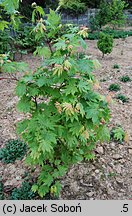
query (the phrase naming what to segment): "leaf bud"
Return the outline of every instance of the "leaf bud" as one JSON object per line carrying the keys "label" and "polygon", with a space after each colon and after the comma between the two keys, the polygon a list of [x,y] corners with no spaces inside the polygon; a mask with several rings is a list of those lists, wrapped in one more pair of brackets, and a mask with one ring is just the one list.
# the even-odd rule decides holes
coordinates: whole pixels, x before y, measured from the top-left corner
{"label": "leaf bud", "polygon": [[31,6],[33,7],[31,8],[35,8],[37,6],[36,2],[33,2]]}

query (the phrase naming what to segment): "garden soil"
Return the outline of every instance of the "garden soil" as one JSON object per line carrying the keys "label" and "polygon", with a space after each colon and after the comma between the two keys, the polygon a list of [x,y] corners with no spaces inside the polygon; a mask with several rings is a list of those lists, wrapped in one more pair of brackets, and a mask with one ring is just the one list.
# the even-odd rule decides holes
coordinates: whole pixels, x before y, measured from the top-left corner
{"label": "garden soil", "polygon": [[[110,55],[106,55],[102,60],[102,55],[97,48],[97,41],[87,41],[87,49],[86,54],[93,59],[98,59],[101,64],[101,68],[93,72],[99,83],[96,87],[101,94],[106,96],[110,103],[109,105],[111,112],[111,118],[109,124],[109,128],[119,125],[123,127],[127,135],[125,142],[121,143],[113,141],[113,140],[108,143],[97,144],[94,151],[96,158],[92,161],[79,163],[71,167],[66,175],[61,179],[62,185],[62,189],[60,199],[70,199],[103,200],[118,199],[116,200],[132,199],[132,82],[128,82],[124,83],[119,80],[120,76],[128,75],[132,80],[132,37],[114,40],[114,46],[113,51]],[[23,114],[17,113],[16,106],[18,99],[15,93],[16,81],[12,81],[9,79],[4,79],[0,81],[0,147],[2,148],[9,139],[14,139],[18,138],[16,132],[16,123],[23,119]],[[19,187],[24,179],[27,173],[31,173],[31,176],[37,176],[38,171],[37,167],[34,174],[32,169],[24,164],[25,157],[22,161],[17,160],[14,164],[4,164],[0,161],[0,174],[2,178],[2,182],[4,183],[4,192],[7,199],[9,195],[14,187]],[[32,54],[29,54],[23,57],[23,61],[27,62],[32,70],[35,70],[36,66],[40,65],[42,59],[38,59],[32,56]],[[111,83],[116,83],[120,85],[121,88],[119,92],[112,93],[114,92],[109,92],[108,88]],[[123,103],[115,98],[118,93],[122,94],[129,98],[128,103]],[[4,77],[8,78],[9,75],[0,73],[0,77]],[[112,68],[116,64],[120,65],[118,69]],[[20,77],[21,75],[17,74],[16,76]]]}

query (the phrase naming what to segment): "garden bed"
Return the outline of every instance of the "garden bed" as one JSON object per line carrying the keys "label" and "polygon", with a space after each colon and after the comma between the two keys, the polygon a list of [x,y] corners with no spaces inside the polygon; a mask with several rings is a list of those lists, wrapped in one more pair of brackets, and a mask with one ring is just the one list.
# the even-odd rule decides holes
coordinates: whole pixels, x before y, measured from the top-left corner
{"label": "garden bed", "polygon": [[[111,117],[109,125],[110,129],[117,125],[121,125],[125,131],[127,131],[129,137],[127,142],[120,143],[112,140],[108,143],[98,144],[95,150],[96,159],[93,161],[85,163],[81,163],[72,167],[69,171],[67,175],[62,178],[62,190],[60,199],[132,199],[132,123],[132,114],[131,110],[132,104],[132,94],[131,82],[123,82],[118,78],[128,75],[132,80],[132,38],[131,36],[125,39],[118,39],[114,40],[114,48],[112,53],[103,59],[101,58],[101,54],[97,48],[96,41],[87,41],[87,54],[92,55],[93,59],[98,59],[103,67],[94,72],[95,75],[100,82],[100,87],[99,91],[105,96],[109,94],[109,90],[108,89],[109,85],[115,83],[120,85],[120,91],[110,93],[113,101],[110,105],[111,113]],[[18,138],[16,134],[16,123],[22,119],[24,116],[16,111],[16,104],[18,99],[15,95],[15,90],[16,82],[8,80],[1,80],[0,87],[1,94],[0,95],[0,130],[1,134],[0,139],[0,148],[4,147],[6,142],[10,139],[14,139]],[[4,187],[4,194],[7,199],[13,188],[19,187],[24,180],[26,172],[32,171],[33,176],[37,175],[37,170],[36,168],[35,173],[24,164],[24,159],[21,161],[17,160],[14,164],[8,164],[0,163],[0,173]],[[30,64],[30,68],[34,69],[40,64],[41,60],[36,58],[30,54],[23,57],[23,60]],[[128,102],[124,103],[115,97],[119,93],[124,95],[128,98]],[[0,76],[5,76],[4,74],[0,74]],[[118,65],[117,69],[114,65]]]}

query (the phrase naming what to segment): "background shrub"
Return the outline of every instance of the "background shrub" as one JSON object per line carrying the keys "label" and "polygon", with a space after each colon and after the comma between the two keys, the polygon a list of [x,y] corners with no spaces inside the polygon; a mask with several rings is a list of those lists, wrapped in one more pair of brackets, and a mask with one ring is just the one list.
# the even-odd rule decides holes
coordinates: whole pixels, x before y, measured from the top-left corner
{"label": "background shrub", "polygon": [[110,20],[110,14],[111,16],[110,7],[110,3],[104,0],[102,0],[100,3],[99,8],[99,12],[95,15],[95,19],[98,24],[101,30],[102,26],[103,26],[107,24]]}
{"label": "background shrub", "polygon": [[112,27],[121,26],[125,24],[126,16],[124,14],[124,10],[127,6],[126,2],[122,0],[112,0],[111,4],[110,5],[110,18],[109,22],[114,26]]}
{"label": "background shrub", "polygon": [[95,17],[91,16],[90,19],[89,24],[90,22],[90,28],[91,32],[95,31],[99,31],[100,29],[99,20]]}
{"label": "background shrub", "polygon": [[84,3],[79,0],[70,1],[64,0],[60,0],[60,3],[59,1],[60,7],[62,12],[66,12],[68,14],[72,15],[76,16],[74,15],[78,16],[78,15],[83,13],[85,12],[87,8],[85,4],[86,3]]}
{"label": "background shrub", "polygon": [[102,32],[101,32],[99,36],[99,39],[97,43],[98,48],[103,54],[103,58],[104,56],[104,54],[108,54],[112,52],[113,46],[113,37],[110,35],[106,34]]}
{"label": "background shrub", "polygon": [[125,16],[123,11],[127,6],[126,2],[122,0],[114,0],[110,1],[102,0],[100,3],[99,7],[99,11],[98,12],[95,16],[95,18],[94,22],[99,24],[100,29],[107,24],[112,24],[114,28],[115,27],[118,26],[123,25],[125,24],[126,16]]}
{"label": "background shrub", "polygon": [[6,53],[10,51],[9,38],[9,31],[5,30],[7,31],[0,31],[0,54]]}

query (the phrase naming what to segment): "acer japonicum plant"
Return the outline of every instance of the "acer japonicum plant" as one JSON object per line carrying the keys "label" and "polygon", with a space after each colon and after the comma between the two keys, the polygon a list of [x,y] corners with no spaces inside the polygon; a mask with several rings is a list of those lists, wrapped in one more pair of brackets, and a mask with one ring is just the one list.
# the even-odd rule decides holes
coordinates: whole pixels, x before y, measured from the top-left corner
{"label": "acer japonicum plant", "polygon": [[[52,9],[47,16],[39,6],[34,5],[34,10],[32,20],[36,22],[36,26],[34,29],[36,36],[36,40],[43,39],[43,45],[36,48],[35,54],[43,56],[44,60],[41,66],[35,70],[30,72],[26,72],[17,85],[16,90],[19,100],[17,107],[19,111],[25,113],[27,117],[22,121],[18,123],[17,132],[28,145],[29,147],[29,153],[26,160],[29,165],[36,165],[40,167],[40,172],[36,183],[32,188],[33,191],[37,193],[42,197],[49,193],[54,196],[58,196],[61,189],[60,178],[66,174],[70,165],[74,164],[80,161],[94,159],[93,150],[97,141],[109,140],[109,131],[107,127],[107,124],[109,120],[109,110],[105,98],[94,90],[99,86],[92,73],[93,69],[98,66],[97,60],[90,60],[85,57],[80,58],[77,54],[78,47],[86,48],[86,45],[82,37],[87,37],[87,29],[83,28],[77,33],[73,33],[65,34],[57,38],[58,32],[61,32],[60,16],[56,14]],[[36,10],[40,15],[40,20],[36,20]],[[41,17],[46,16],[45,20]]]}
{"label": "acer japonicum plant", "polygon": [[110,35],[106,34],[102,32],[101,32],[99,36],[99,39],[97,43],[98,49],[102,52],[103,56],[102,56],[103,58],[105,54],[110,54],[112,52],[113,46],[113,37]]}

